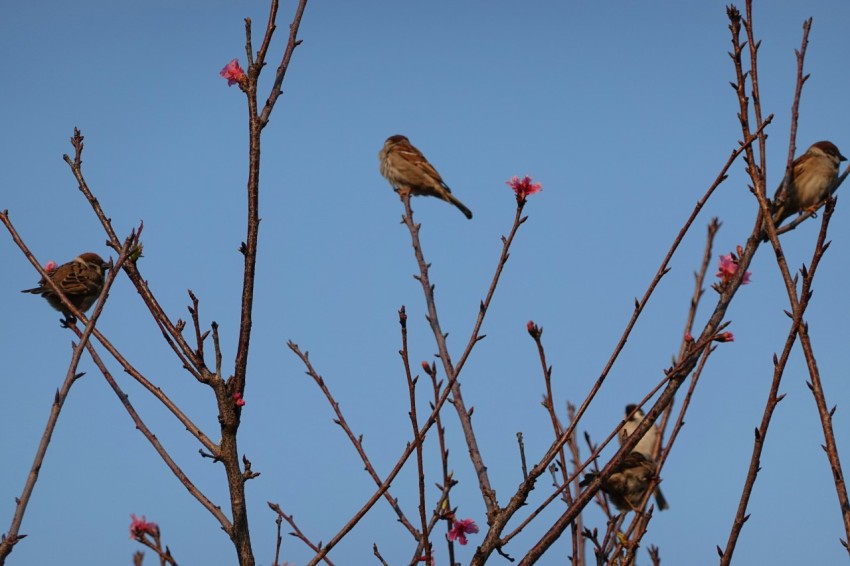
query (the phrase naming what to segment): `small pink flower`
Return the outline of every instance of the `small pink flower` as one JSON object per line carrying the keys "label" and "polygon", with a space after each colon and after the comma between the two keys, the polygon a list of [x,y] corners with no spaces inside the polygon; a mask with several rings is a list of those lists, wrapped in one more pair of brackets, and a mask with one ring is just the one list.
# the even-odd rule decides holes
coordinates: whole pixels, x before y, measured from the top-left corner
{"label": "small pink flower", "polygon": [[220,71],[220,75],[228,81],[228,87],[238,83],[241,84],[243,83],[248,79],[244,71],[241,67],[237,59],[233,59]]}
{"label": "small pink flower", "polygon": [[[731,254],[721,255],[718,270],[716,277],[721,278],[721,284],[727,284],[733,277],[737,271],[738,267],[737,259]],[[743,285],[749,284],[750,280],[751,272],[747,271],[744,275],[742,282]]]}
{"label": "small pink flower", "polygon": [[452,527],[449,531],[447,537],[449,541],[453,541],[457,540],[459,544],[466,545],[468,541],[465,535],[468,533],[473,534],[479,532],[479,529],[472,519],[465,519],[459,521],[455,520]]}
{"label": "small pink flower", "polygon": [[58,266],[55,261],[51,260],[45,264],[44,269],[47,273],[51,273],[52,271],[56,270]]}
{"label": "small pink flower", "polygon": [[727,331],[714,336],[714,340],[718,342],[730,342],[734,341],[734,337],[732,332]]}
{"label": "small pink flower", "polygon": [[524,201],[526,197],[537,193],[542,190],[542,183],[533,183],[531,177],[525,176],[522,180],[515,176],[505,183],[512,188],[516,195],[516,196],[519,201]]}
{"label": "small pink flower", "polygon": [[152,522],[147,522],[144,515],[140,519],[133,514],[131,514],[131,524],[129,528],[130,534],[130,538],[135,539],[140,539],[146,534],[153,536],[157,536],[159,530],[157,524]]}
{"label": "small pink flower", "polygon": [[245,405],[246,403],[242,397],[242,394],[239,392],[235,392],[232,396],[233,399],[235,404],[240,407]]}

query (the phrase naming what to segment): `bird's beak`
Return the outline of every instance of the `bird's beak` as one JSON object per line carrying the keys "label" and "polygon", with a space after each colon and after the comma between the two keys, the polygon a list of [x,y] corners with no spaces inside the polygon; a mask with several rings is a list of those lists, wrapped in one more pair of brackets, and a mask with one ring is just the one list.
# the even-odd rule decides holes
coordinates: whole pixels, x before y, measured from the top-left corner
{"label": "bird's beak", "polygon": [[847,161],[847,158],[842,155],[839,152],[839,161]]}

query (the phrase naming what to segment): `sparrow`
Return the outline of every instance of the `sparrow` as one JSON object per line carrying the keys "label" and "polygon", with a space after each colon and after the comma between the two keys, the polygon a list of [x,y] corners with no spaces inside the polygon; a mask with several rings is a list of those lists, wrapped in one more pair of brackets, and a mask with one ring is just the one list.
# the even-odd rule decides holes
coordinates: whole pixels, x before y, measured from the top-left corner
{"label": "sparrow", "polygon": [[454,196],[440,175],[419,150],[410,143],[407,137],[400,135],[393,135],[386,140],[378,155],[380,162],[380,171],[393,187],[395,191],[401,194],[407,193],[417,196],[424,195],[437,197],[456,206],[468,219],[472,219],[472,212]]}
{"label": "sparrow", "polygon": [[[612,503],[621,511],[637,510],[640,505],[649,486],[656,473],[655,463],[639,452],[633,451],[628,454],[623,461],[602,484],[601,488],[610,498]],[[584,488],[597,478],[598,473],[587,473],[579,485]]]}
{"label": "sparrow", "polygon": [[[626,420],[619,433],[619,439],[621,446],[625,441],[637,428],[645,416],[644,412],[633,404],[628,404],[625,409]],[[640,453],[646,459],[654,463],[655,459],[655,447],[659,434],[657,426],[654,424],[644,435],[633,449],[631,453]],[[669,506],[659,487],[656,487],[654,494],[657,506],[661,510],[667,510]],[[632,411],[635,411],[632,416]]]}
{"label": "sparrow", "polygon": [[[104,272],[110,267],[100,256],[94,253],[88,252],[80,255],[70,262],[63,264],[48,272],[48,276],[74,306],[81,312],[86,312],[94,303],[102,291],[104,283]],[[65,315],[66,319],[71,320],[75,318],[49,285],[46,279],[42,278],[36,288],[21,290],[25,293],[39,294],[46,299],[51,306]]]}
{"label": "sparrow", "polygon": [[809,210],[814,211],[818,205],[828,196],[838,174],[840,162],[847,160],[833,143],[826,141],[819,141],[811,146],[804,154],[796,159],[792,165],[792,177],[783,196],[782,188],[785,182],[781,183],[775,194],[772,206],[772,216],[774,223],[777,227],[786,219],[794,214]]}

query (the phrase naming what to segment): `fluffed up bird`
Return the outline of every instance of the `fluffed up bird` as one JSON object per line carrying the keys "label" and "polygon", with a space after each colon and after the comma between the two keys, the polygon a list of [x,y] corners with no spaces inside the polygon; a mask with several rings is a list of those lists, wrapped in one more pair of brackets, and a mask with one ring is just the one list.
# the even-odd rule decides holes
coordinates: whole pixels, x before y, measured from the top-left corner
{"label": "fluffed up bird", "polygon": [[[637,428],[645,416],[645,413],[634,404],[626,405],[625,412],[626,420],[619,433],[619,439],[621,446],[625,441]],[[655,448],[659,434],[657,425],[653,424],[639,441],[632,451],[639,453],[654,464],[655,460]],[[661,510],[666,510],[669,506],[659,487],[656,487],[654,494],[657,506]]]}
{"label": "fluffed up bird", "polygon": [[775,193],[773,203],[772,218],[777,227],[786,219],[794,214],[809,210],[814,210],[830,193],[839,171],[839,164],[847,159],[831,141],[819,141],[811,146],[803,155],[798,157],[792,164],[792,177],[783,196],[784,179]]}
{"label": "fluffed up bird", "polygon": [[[653,461],[647,458],[639,452],[630,452],[623,461],[602,484],[601,488],[610,498],[612,503],[621,511],[637,511],[649,486],[656,473],[656,467]],[[585,487],[595,480],[598,474],[589,472],[580,483],[580,487]]]}
{"label": "fluffed up bird", "polygon": [[[110,267],[100,256],[94,253],[88,252],[80,255],[70,262],[61,265],[48,273],[49,277],[64,294],[69,301],[73,305],[81,312],[87,311],[94,303],[103,289],[105,270]],[[53,308],[63,313],[67,319],[73,321],[74,317],[48,283],[44,277],[39,282],[37,287],[23,290],[24,293],[41,294]]]}
{"label": "fluffed up bird", "polygon": [[424,195],[437,197],[456,206],[468,219],[472,219],[472,212],[454,196],[435,168],[431,165],[421,152],[409,142],[408,138],[402,135],[395,135],[388,137],[379,153],[380,167],[380,172],[399,194],[408,193],[417,196]]}

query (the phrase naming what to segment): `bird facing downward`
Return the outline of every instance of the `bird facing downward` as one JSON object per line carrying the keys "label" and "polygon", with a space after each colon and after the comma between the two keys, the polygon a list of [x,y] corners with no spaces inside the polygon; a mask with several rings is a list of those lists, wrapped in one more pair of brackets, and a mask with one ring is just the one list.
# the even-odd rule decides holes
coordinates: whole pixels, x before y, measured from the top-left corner
{"label": "bird facing downward", "polygon": [[[637,511],[652,480],[656,473],[656,467],[653,461],[647,458],[639,452],[630,452],[622,462],[601,485],[601,489],[608,494],[613,504],[621,511]],[[588,473],[580,483],[580,487],[586,487],[597,477],[597,473]]]}
{"label": "bird facing downward", "polygon": [[[646,459],[654,463],[655,459],[655,449],[657,440],[659,435],[657,426],[654,423],[633,448],[632,453],[640,453]],[[636,405],[630,404],[625,407],[626,420],[622,428],[619,433],[619,439],[621,446],[625,441],[637,428],[645,416],[645,414],[639,407],[636,411]],[[654,494],[659,510],[666,510],[669,506],[659,487],[656,487]]]}
{"label": "bird facing downward", "polygon": [[786,219],[794,214],[809,210],[813,210],[830,194],[830,190],[834,184],[839,170],[839,164],[846,159],[835,145],[828,141],[821,141],[814,144],[801,156],[792,163],[792,178],[784,195],[781,195],[784,182],[780,184],[774,197],[772,216],[774,223],[777,227]]}
{"label": "bird facing downward", "polygon": [[[88,252],[80,255],[73,260],[58,267],[47,274],[50,278],[72,304],[81,312],[87,311],[94,303],[102,291],[104,283],[104,271],[110,267],[100,256],[94,253]],[[74,318],[57,294],[50,287],[45,278],[41,278],[36,288],[22,290],[26,293],[39,294],[46,299],[53,308],[62,312],[69,320]]]}
{"label": "bird facing downward", "polygon": [[468,219],[472,219],[472,212],[455,197],[440,175],[419,150],[410,143],[407,137],[400,135],[393,135],[387,139],[378,155],[380,162],[380,172],[400,195],[406,193],[417,196],[424,195],[437,197],[456,206]]}

